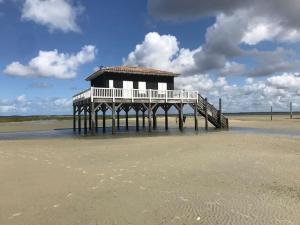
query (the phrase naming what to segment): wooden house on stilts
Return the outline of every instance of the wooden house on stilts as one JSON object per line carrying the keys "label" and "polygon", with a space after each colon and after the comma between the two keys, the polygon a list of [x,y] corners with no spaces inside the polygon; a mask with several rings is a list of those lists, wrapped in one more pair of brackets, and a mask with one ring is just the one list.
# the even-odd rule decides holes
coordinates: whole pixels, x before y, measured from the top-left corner
{"label": "wooden house on stilts", "polygon": [[206,127],[209,122],[217,128],[228,128],[228,120],[221,112],[221,102],[218,110],[205,99],[196,91],[174,90],[174,78],[180,74],[153,69],[137,67],[119,66],[117,67],[103,67],[85,79],[91,83],[90,88],[73,96],[73,127],[74,131],[81,132],[81,121],[83,116],[84,124],[84,134],[87,134],[88,130],[94,135],[98,130],[98,113],[102,111],[102,129],[105,131],[106,112],[110,109],[112,116],[112,133],[114,134],[120,126],[120,112],[123,110],[125,114],[126,129],[128,129],[128,113],[132,108],[135,112],[136,120],[136,130],[138,131],[140,127],[139,123],[140,111],[142,114],[142,127],[146,126],[145,118],[147,117],[149,131],[156,129],[157,125],[156,113],[158,108],[162,108],[165,113],[165,129],[168,130],[168,111],[173,106],[178,110],[179,120],[179,129],[183,131],[183,106],[188,104],[194,109],[195,129],[198,130],[198,124],[197,115],[199,114],[205,117]]}

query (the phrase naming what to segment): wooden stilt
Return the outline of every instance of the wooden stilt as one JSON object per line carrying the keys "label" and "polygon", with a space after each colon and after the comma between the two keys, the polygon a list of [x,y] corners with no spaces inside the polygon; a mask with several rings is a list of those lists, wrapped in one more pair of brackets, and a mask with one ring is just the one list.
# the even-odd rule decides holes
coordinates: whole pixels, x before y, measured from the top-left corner
{"label": "wooden stilt", "polygon": [[96,134],[96,121],[94,120],[96,120],[95,116],[96,118],[95,113],[96,115],[95,109],[93,101],[90,106],[90,110],[91,126],[91,134],[94,135]]}
{"label": "wooden stilt", "polygon": [[168,106],[166,106],[164,107],[165,115],[165,130],[168,130],[168,110],[169,110]]}
{"label": "wooden stilt", "polygon": [[87,107],[85,104],[84,109],[84,133],[86,136],[87,132]]}
{"label": "wooden stilt", "polygon": [[97,134],[98,132],[98,110],[96,110],[95,113],[95,128]]}
{"label": "wooden stilt", "polygon": [[157,117],[156,113],[158,109],[158,107],[154,107],[153,110],[153,130],[156,130],[157,128]]}
{"label": "wooden stilt", "polygon": [[222,117],[221,119],[222,111],[222,100],[223,99],[219,98],[219,116],[218,117],[219,121],[219,125],[220,127],[218,128],[222,128]]}
{"label": "wooden stilt", "polygon": [[106,107],[104,104],[102,107],[103,116],[102,114],[102,128],[104,134],[106,131]]}
{"label": "wooden stilt", "polygon": [[136,113],[136,131],[139,131],[139,108],[137,105],[135,109]]}
{"label": "wooden stilt", "polygon": [[89,130],[93,129],[92,128],[92,115],[91,108],[90,106],[88,111],[89,119]]}
{"label": "wooden stilt", "polygon": [[273,107],[271,105],[271,122],[273,119]]}
{"label": "wooden stilt", "polygon": [[292,106],[293,106],[292,102],[290,102],[290,119],[293,119],[293,110]]}
{"label": "wooden stilt", "polygon": [[145,110],[143,107],[142,114],[142,118],[143,128],[145,128]]}
{"label": "wooden stilt", "polygon": [[115,117],[116,111],[115,102],[112,103],[112,109],[111,107],[112,113],[112,134],[115,134],[116,132],[115,121]]}
{"label": "wooden stilt", "polygon": [[76,129],[76,106],[77,105],[73,104],[73,130],[75,133]]}
{"label": "wooden stilt", "polygon": [[208,130],[208,101],[206,97],[205,100],[205,129]]}
{"label": "wooden stilt", "polygon": [[120,110],[118,110],[117,113],[117,128],[120,129]]}
{"label": "wooden stilt", "polygon": [[152,130],[152,117],[151,119],[152,115],[152,108],[151,103],[149,103],[148,112],[148,125],[149,127],[148,128],[150,133]]}
{"label": "wooden stilt", "polygon": [[179,116],[179,127],[180,131],[183,131],[183,105],[184,104],[180,103]]}
{"label": "wooden stilt", "polygon": [[197,104],[194,104],[194,115],[195,129],[197,132],[198,128],[198,115],[197,108]]}
{"label": "wooden stilt", "polygon": [[81,131],[81,107],[79,104],[78,109],[78,132],[80,135]]}
{"label": "wooden stilt", "polygon": [[129,109],[126,105],[125,112],[125,121],[126,125],[125,123],[126,127],[126,130],[129,130],[128,121],[128,113]]}

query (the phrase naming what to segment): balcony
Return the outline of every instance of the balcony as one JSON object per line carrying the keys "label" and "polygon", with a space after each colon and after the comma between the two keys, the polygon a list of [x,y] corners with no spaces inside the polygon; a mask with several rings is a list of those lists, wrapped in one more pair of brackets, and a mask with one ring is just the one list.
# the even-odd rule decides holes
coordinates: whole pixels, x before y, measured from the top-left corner
{"label": "balcony", "polygon": [[91,102],[146,102],[153,103],[157,102],[162,103],[160,102],[169,103],[167,102],[174,103],[178,102],[185,103],[198,103],[198,91],[171,90],[167,90],[163,91],[162,90],[144,89],[133,89],[111,88],[100,88],[92,87],[88,89],[77,94],[73,96],[73,101],[74,103],[87,100]]}

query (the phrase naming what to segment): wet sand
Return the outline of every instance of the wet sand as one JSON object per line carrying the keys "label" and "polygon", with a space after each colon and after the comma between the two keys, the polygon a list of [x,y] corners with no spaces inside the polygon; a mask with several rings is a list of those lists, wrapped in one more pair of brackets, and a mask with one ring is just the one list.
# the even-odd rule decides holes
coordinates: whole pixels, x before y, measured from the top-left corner
{"label": "wet sand", "polygon": [[[107,139],[87,138],[74,138],[35,140],[4,140],[0,142],[0,224],[32,225],[39,224],[47,225],[60,224],[76,225],[119,224],[212,224],[252,224],[272,225],[283,224],[300,224],[300,138],[294,138],[230,132],[223,131],[188,135],[116,138]],[[261,127],[271,129],[289,129],[300,130],[299,120],[289,120],[282,118],[270,124],[268,120],[244,118],[232,118],[230,122],[232,126]],[[188,119],[186,126],[192,126],[192,120]],[[64,123],[70,125],[71,121],[59,122],[61,127]],[[171,127],[177,126],[173,121]],[[163,119],[159,123],[163,127]]]}

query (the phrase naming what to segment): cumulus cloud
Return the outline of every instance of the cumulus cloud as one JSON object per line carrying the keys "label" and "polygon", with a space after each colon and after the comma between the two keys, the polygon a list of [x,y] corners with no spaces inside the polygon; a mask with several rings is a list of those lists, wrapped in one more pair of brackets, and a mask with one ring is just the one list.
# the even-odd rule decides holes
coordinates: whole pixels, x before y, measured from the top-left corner
{"label": "cumulus cloud", "polygon": [[284,74],[273,76],[264,81],[253,78],[247,78],[243,84],[239,85],[229,83],[225,77],[212,78],[209,74],[200,74],[184,77],[179,77],[175,79],[175,85],[177,89],[194,90],[198,90],[200,94],[207,98],[217,106],[217,100],[221,95],[224,103],[224,110],[228,112],[268,111],[271,103],[276,111],[287,111],[290,100],[294,103],[294,110],[300,110],[300,94],[299,90],[300,78],[299,74],[285,73]]}
{"label": "cumulus cloud", "polygon": [[72,99],[66,98],[57,97],[49,98],[39,98],[28,99],[25,95],[21,95],[9,100],[0,100],[0,115],[34,115],[41,114],[41,112],[45,112],[47,114],[66,114],[71,113]]}
{"label": "cumulus cloud", "polygon": [[69,32],[71,31],[76,32],[80,31],[80,29],[76,22],[77,17],[80,15],[83,10],[83,6],[76,6],[73,4],[73,0],[25,0],[22,10],[22,19],[26,21],[32,21],[38,24],[47,26],[50,31],[59,30],[65,32]]}
{"label": "cumulus cloud", "polygon": [[52,77],[60,79],[68,79],[73,78],[77,75],[77,71],[80,66],[89,62],[93,61],[97,52],[96,46],[90,45],[85,45],[78,53],[74,54],[59,53],[56,49],[52,51],[39,51],[38,56],[34,58],[29,61],[28,65],[24,65],[17,61],[10,63],[12,64],[7,65],[3,72],[8,75],[15,76],[26,77],[30,76],[45,77]]}
{"label": "cumulus cloud", "polygon": [[129,53],[128,57],[122,61],[126,65],[137,66],[150,67],[157,68],[165,70],[170,70],[176,72],[182,72],[186,69],[190,69],[194,67],[194,56],[200,49],[191,50],[183,48],[179,49],[179,43],[176,37],[171,35],[161,35],[156,32],[151,32],[146,35],[144,41],[140,44],[136,45],[135,50]]}

